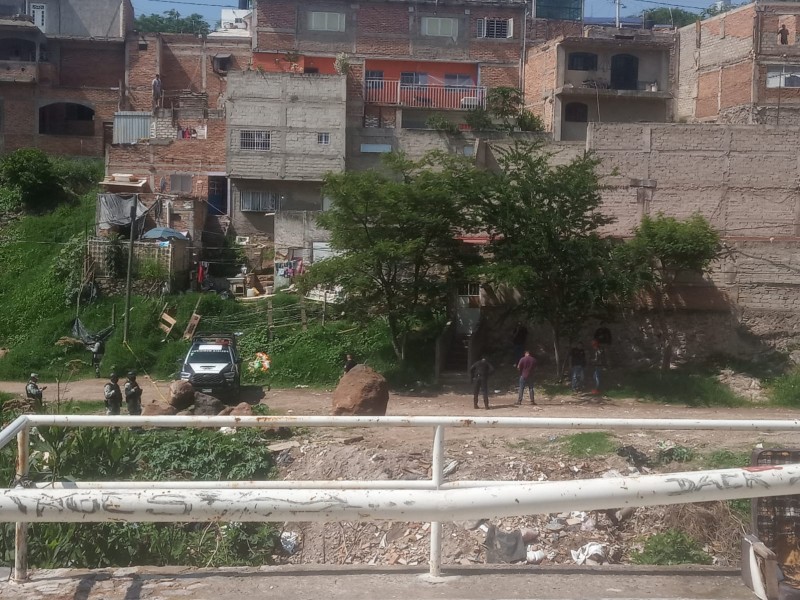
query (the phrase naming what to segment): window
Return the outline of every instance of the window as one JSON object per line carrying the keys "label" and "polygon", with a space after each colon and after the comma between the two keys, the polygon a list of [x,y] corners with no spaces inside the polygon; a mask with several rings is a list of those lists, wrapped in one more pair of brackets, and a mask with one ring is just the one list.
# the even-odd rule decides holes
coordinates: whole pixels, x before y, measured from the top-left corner
{"label": "window", "polygon": [[367,89],[383,89],[384,83],[383,81],[384,77],[384,72],[381,70],[365,70],[365,77]]}
{"label": "window", "polygon": [[477,20],[477,38],[487,38],[500,39],[513,37],[513,19],[481,18]]}
{"label": "window", "polygon": [[767,67],[767,88],[800,88],[800,65],[771,65]]}
{"label": "window", "polygon": [[322,31],[345,32],[345,14],[333,12],[309,12],[308,28],[311,30]]}
{"label": "window", "polygon": [[240,149],[243,150],[266,151],[270,151],[271,136],[270,132],[266,131],[250,130],[240,130]]}
{"label": "window", "polygon": [[467,74],[445,74],[444,78],[444,82],[445,86],[452,87],[472,87],[474,84],[471,76]]}
{"label": "window", "polygon": [[564,118],[566,122],[579,122],[584,123],[588,122],[588,105],[581,103],[569,103],[565,105],[564,114]]}
{"label": "window", "polygon": [[324,132],[320,133],[317,133],[317,143],[320,145],[329,145],[330,143],[330,133]]}
{"label": "window", "polygon": [[428,83],[428,77],[427,73],[406,72],[402,72],[400,77],[400,81],[401,85],[418,86],[426,86]]}
{"label": "window", "polygon": [[592,53],[577,52],[569,53],[568,60],[568,70],[589,71],[593,71],[597,70],[597,55]]}
{"label": "window", "polygon": [[467,283],[459,285],[458,290],[458,296],[480,296],[480,283]]}
{"label": "window", "polygon": [[388,153],[392,151],[392,147],[391,144],[368,144],[364,143],[366,144],[361,144],[360,149],[360,153]]}
{"label": "window", "polygon": [[46,23],[46,4],[35,4],[31,3],[30,6],[30,13],[33,18],[34,23],[41,31],[45,31]]}
{"label": "window", "polygon": [[216,73],[221,74],[226,74],[230,70],[232,58],[231,54],[218,54],[213,57],[213,69]]}
{"label": "window", "polygon": [[190,174],[170,174],[170,193],[174,194],[179,193],[189,193],[193,192],[192,177]]}
{"label": "window", "polygon": [[422,17],[422,34],[426,36],[444,37],[457,38],[458,34],[458,21],[454,18],[426,17]]}
{"label": "window", "polygon": [[242,190],[240,193],[240,210],[243,212],[275,212],[278,204],[278,194],[274,192],[262,191]]}

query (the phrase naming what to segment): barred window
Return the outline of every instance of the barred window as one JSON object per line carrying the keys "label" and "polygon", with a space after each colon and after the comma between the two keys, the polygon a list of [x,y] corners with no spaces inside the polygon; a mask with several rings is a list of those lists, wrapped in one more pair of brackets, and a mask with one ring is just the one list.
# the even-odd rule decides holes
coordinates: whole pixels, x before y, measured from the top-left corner
{"label": "barred window", "polygon": [[269,151],[270,149],[271,136],[269,131],[249,130],[240,130],[240,150]]}
{"label": "barred window", "polygon": [[321,133],[317,133],[317,143],[320,145],[329,145],[330,143],[330,133],[324,132],[319,132]]}
{"label": "barred window", "polygon": [[243,190],[240,193],[240,210],[243,212],[275,212],[277,209],[279,196],[276,192]]}
{"label": "barred window", "polygon": [[477,20],[477,38],[487,38],[500,39],[513,37],[513,19],[483,18]]}

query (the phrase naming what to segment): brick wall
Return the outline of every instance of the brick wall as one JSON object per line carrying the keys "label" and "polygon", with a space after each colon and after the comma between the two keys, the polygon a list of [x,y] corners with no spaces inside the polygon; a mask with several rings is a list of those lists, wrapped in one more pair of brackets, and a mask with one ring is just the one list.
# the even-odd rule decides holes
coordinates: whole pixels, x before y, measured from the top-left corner
{"label": "brick wall", "polygon": [[[58,67],[60,75],[60,85],[67,87],[78,87],[82,86],[111,88],[119,86],[124,74],[124,47],[122,43],[111,44],[78,42],[72,43],[60,41],[58,54],[60,59]],[[102,53],[103,60],[97,60],[98,53]]]}
{"label": "brick wall", "polygon": [[675,117],[684,120],[700,119],[708,120],[717,118],[721,110],[749,105],[751,101],[752,63],[754,51],[755,5],[749,5],[701,22],[699,29],[695,23],[679,30],[678,37],[679,58],[677,96],[675,103]]}
{"label": "brick wall", "polygon": [[556,41],[528,49],[524,77],[524,84],[525,104],[528,109],[542,118],[546,131],[553,131],[554,124],[553,119],[554,92],[557,82],[557,50]]}

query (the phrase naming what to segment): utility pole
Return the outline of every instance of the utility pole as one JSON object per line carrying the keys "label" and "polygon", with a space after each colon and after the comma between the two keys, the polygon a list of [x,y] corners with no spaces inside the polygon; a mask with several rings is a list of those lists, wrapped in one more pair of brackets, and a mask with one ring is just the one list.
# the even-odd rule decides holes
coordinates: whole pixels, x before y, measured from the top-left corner
{"label": "utility pole", "polygon": [[615,18],[616,28],[619,29],[620,27],[620,16],[621,0],[615,0]]}
{"label": "utility pole", "polygon": [[128,339],[129,325],[130,319],[129,315],[130,311],[132,274],[134,247],[134,242],[136,227],[136,222],[138,199],[138,195],[133,196],[130,214],[130,221],[131,225],[130,229],[126,284],[124,317],[123,334],[123,343],[127,343]]}

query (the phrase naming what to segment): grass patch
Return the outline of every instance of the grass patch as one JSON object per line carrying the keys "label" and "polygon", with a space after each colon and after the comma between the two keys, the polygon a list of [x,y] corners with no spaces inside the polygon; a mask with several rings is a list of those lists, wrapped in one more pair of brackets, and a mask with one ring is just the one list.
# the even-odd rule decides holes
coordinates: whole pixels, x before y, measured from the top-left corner
{"label": "grass patch", "polygon": [[786,407],[795,408],[800,407],[800,368],[775,378],[767,382],[767,388],[770,399],[773,404]]}
{"label": "grass patch", "polygon": [[710,469],[722,469],[740,467],[744,467],[750,465],[750,452],[736,452],[728,450],[717,450],[704,457],[703,462],[703,466]]}
{"label": "grass patch", "polygon": [[635,564],[650,565],[706,564],[711,564],[712,557],[702,549],[701,544],[683,532],[673,529],[666,532],[650,536],[646,541],[641,552],[633,552],[631,558]]}
{"label": "grass patch", "polygon": [[617,445],[612,435],[606,432],[582,432],[575,434],[566,436],[560,440],[562,449],[568,455],[575,458],[584,458],[600,456],[611,454],[616,450]]}
{"label": "grass patch", "polygon": [[633,371],[623,374],[619,383],[607,392],[610,397],[619,398],[633,397],[653,402],[672,404],[683,404],[693,407],[699,406],[710,407],[735,407],[749,405],[746,401],[732,392],[728,387],[719,382],[713,374],[706,372],[679,370],[663,372],[653,370]]}

